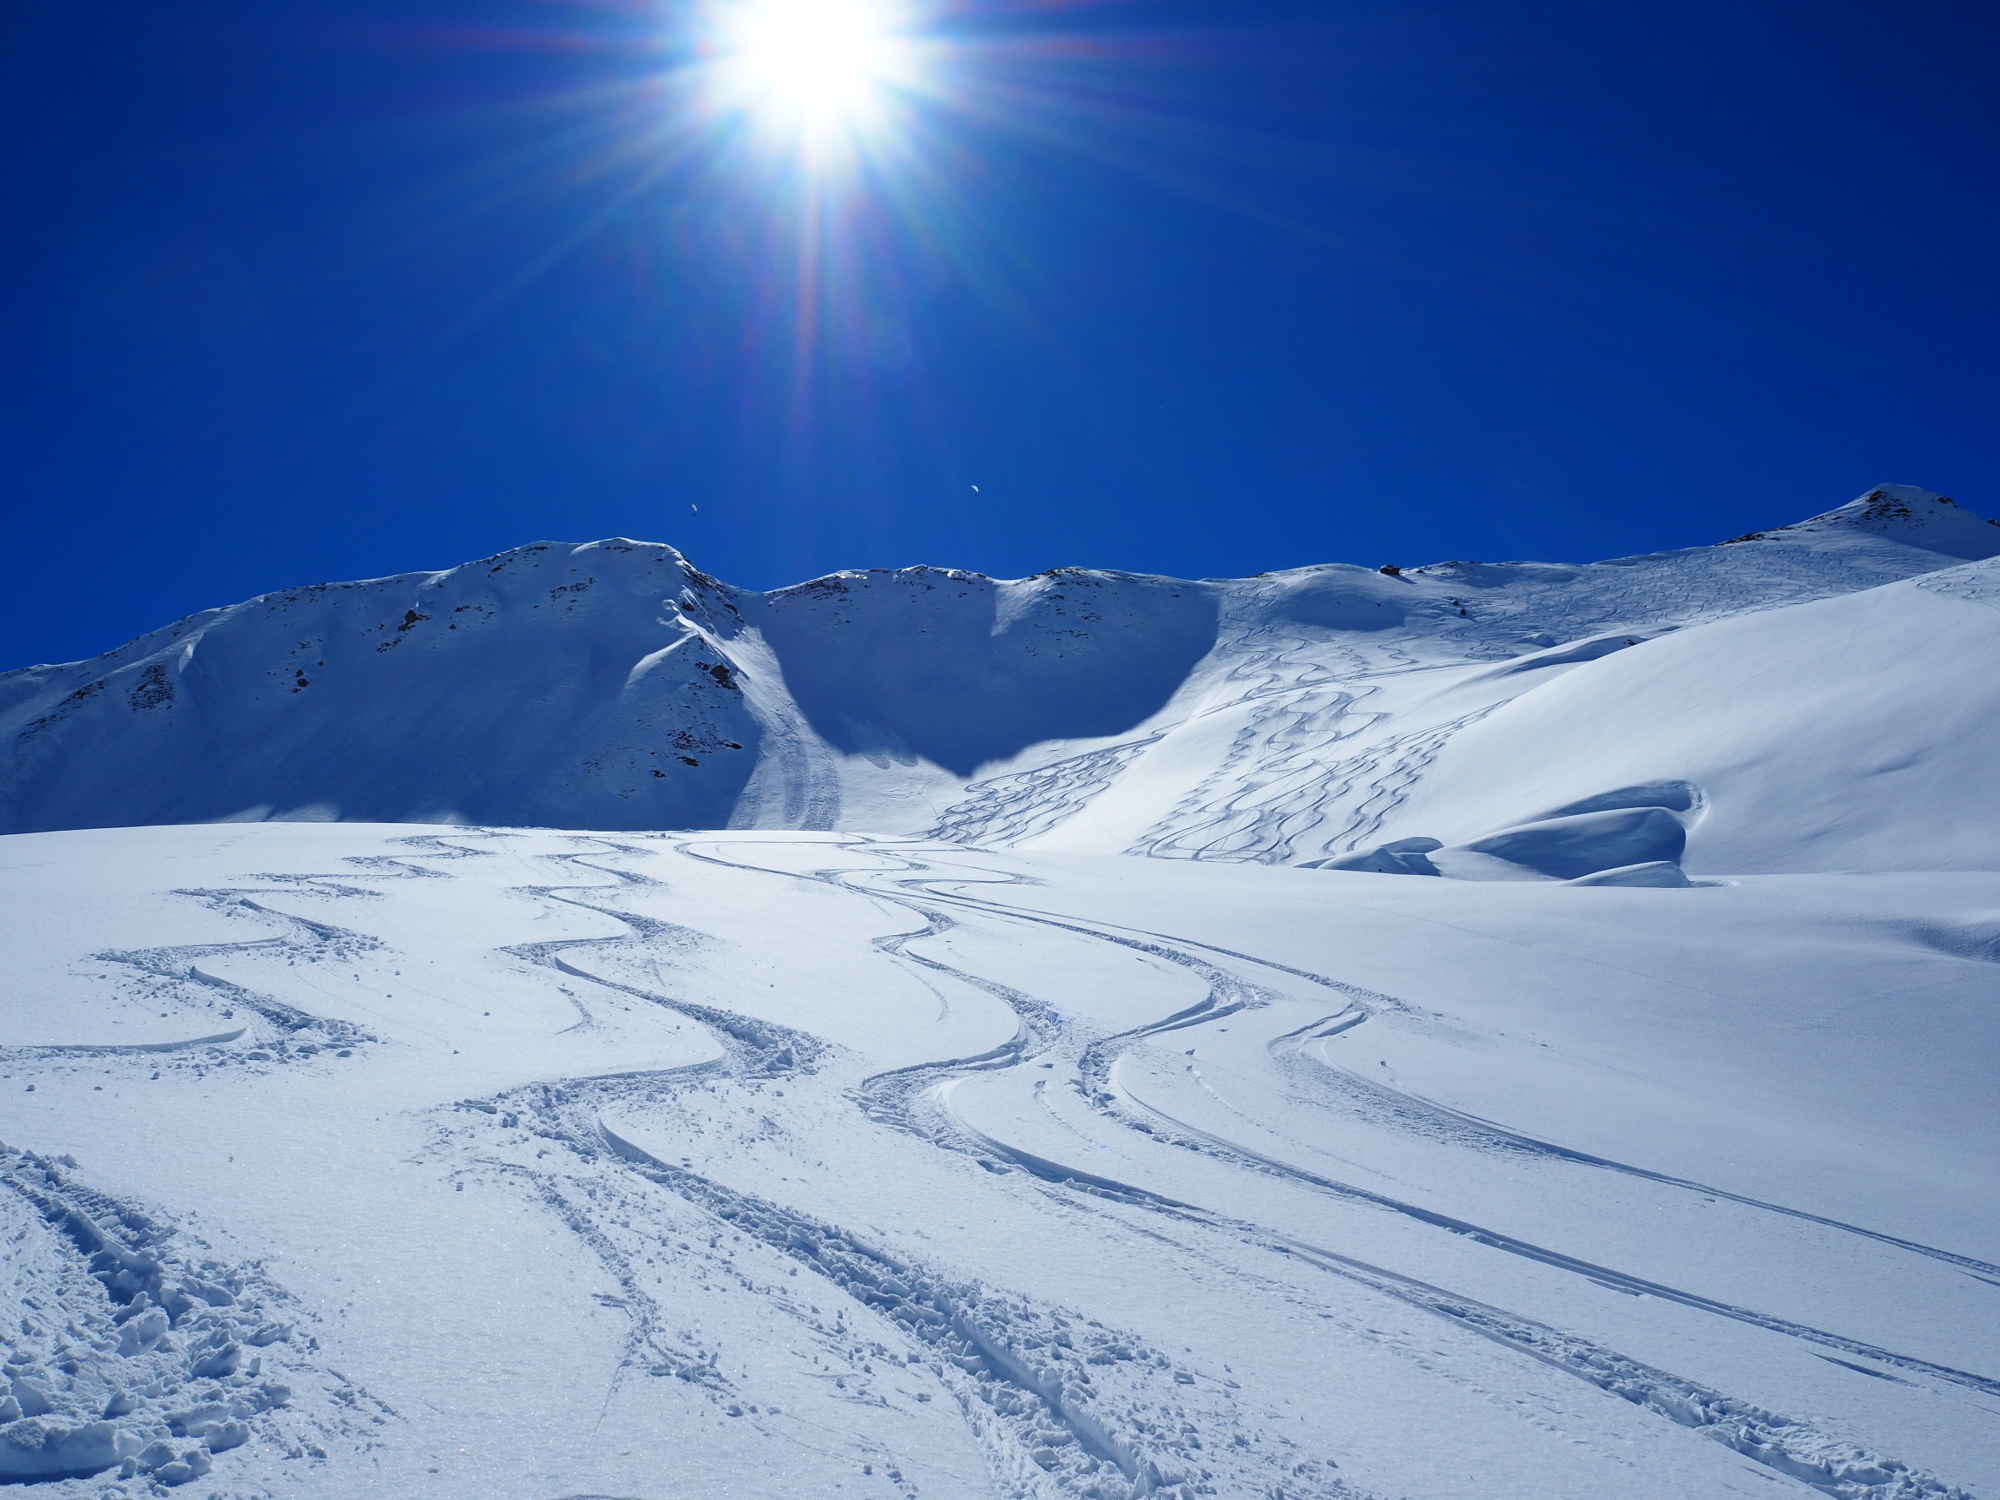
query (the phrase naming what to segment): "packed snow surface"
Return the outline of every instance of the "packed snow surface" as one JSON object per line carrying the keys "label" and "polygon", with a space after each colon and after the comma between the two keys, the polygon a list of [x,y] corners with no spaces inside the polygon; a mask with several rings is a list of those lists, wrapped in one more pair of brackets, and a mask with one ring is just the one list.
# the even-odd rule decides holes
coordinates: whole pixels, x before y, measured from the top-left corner
{"label": "packed snow surface", "polygon": [[1824,516],[1717,547],[1588,565],[1455,563],[1192,582],[1073,570],[1007,583],[943,569],[844,574],[764,596],[735,591],[638,542],[530,548],[447,572],[272,595],[171,626],[94,661],[0,675],[0,898],[9,964],[0,1053],[0,1482],[46,1496],[805,1497],[1636,1497],[1820,1494],[1855,1500],[2000,1498],[2000,754],[2000,529],[1924,491],[1885,485]]}

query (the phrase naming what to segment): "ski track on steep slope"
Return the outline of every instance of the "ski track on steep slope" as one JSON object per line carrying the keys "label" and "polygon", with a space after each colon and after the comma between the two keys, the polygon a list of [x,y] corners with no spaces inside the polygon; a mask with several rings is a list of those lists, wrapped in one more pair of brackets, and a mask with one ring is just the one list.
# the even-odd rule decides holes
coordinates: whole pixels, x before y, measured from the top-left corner
{"label": "ski track on steep slope", "polygon": [[[1234,1230],[1250,1243],[1298,1257],[1467,1328],[1706,1436],[1774,1471],[1846,1500],[1971,1499],[1932,1477],[1752,1405],[1537,1322],[1378,1266],[1009,1145],[959,1121],[958,1133],[1048,1184],[1158,1211],[1172,1218]],[[962,871],[944,876],[878,840],[855,838],[832,846],[894,860],[915,876],[889,882],[900,889],[921,888],[921,901],[849,881],[874,872],[833,869],[796,872],[698,853],[687,839],[677,845],[692,858],[874,893],[902,903],[926,921],[926,931],[906,935],[905,943],[929,934],[934,920],[926,904],[938,902],[1000,918],[1053,927],[1154,956],[1191,970],[1211,986],[1205,999],[1158,1020],[1089,1045],[1076,1055],[1077,1087],[1091,1104],[1116,1122],[1183,1149],[1210,1152],[1308,1188],[1372,1204],[1543,1265],[1870,1359],[1986,1394],[2000,1394],[2000,1381],[1879,1349],[1873,1345],[1666,1287],[1281,1163],[1232,1142],[1128,1118],[1110,1088],[1092,1088],[1093,1074],[1108,1080],[1117,1049],[1163,1031],[1201,1025],[1267,1002],[1266,993],[1185,951],[1172,938],[1123,936],[1082,922],[937,892],[941,882],[1019,884],[1012,871],[982,883]],[[929,1064],[932,1091],[948,1106],[952,1075],[1016,1065],[1029,1055],[1024,1047],[1009,1047],[975,1058]],[[1350,995],[1355,988],[1283,965],[1270,966]],[[970,976],[935,959],[925,967]],[[732,847],[791,842],[742,840]]]}
{"label": "ski track on steep slope", "polygon": [[[1322,660],[1295,660],[1314,643],[1264,625],[1245,635],[1250,658],[1231,667],[1222,684],[1240,689],[1207,711],[1218,712],[1252,705],[1221,761],[1136,840],[1128,852],[1185,858],[1230,857],[1279,861],[1290,851],[1291,805],[1272,785],[1303,780],[1309,788],[1323,778],[1324,766],[1313,758],[1383,721],[1383,715],[1372,713],[1349,729],[1353,705],[1379,690],[1372,685],[1353,692],[1342,685],[1366,666],[1361,653],[1353,647],[1332,647],[1349,671],[1340,677]],[[1324,804],[1307,790],[1303,811]],[[1254,810],[1242,806],[1251,793],[1262,793]],[[1236,783],[1234,794],[1221,790]]]}
{"label": "ski track on steep slope", "polygon": [[[1233,649],[1249,658],[1233,665],[1223,676],[1222,685],[1240,688],[1220,703],[1209,703],[1144,737],[1065,757],[1032,769],[969,783],[965,789],[971,795],[945,810],[925,836],[970,844],[1013,843],[1048,831],[1079,813],[1147,750],[1174,731],[1200,719],[1262,699],[1333,686],[1337,680],[1326,662],[1290,659],[1314,645],[1302,637],[1284,637],[1284,645],[1266,644],[1278,631],[1262,625],[1246,633]],[[1363,658],[1354,648],[1322,644],[1320,650],[1336,654],[1360,674]],[[1239,748],[1253,732],[1247,728],[1237,736]],[[1217,779],[1213,774],[1202,781],[1205,788]],[[1208,694],[1211,699],[1221,695],[1221,687]]]}
{"label": "ski track on steep slope", "polygon": [[1153,747],[1181,728],[1216,714],[1249,709],[1223,758],[1135,840],[1126,852],[1157,857],[1280,863],[1298,858],[1298,847],[1336,808],[1354,802],[1347,823],[1319,846],[1351,848],[1374,831],[1400,804],[1447,739],[1491,709],[1394,737],[1354,756],[1328,763],[1333,747],[1360,739],[1389,716],[1357,706],[1380,691],[1380,679],[1442,668],[1453,663],[1421,663],[1400,648],[1376,645],[1376,665],[1359,649],[1256,626],[1235,647],[1248,657],[1230,667],[1199,709],[1145,736],[1060,758],[1036,767],[967,784],[966,796],[943,812],[922,837],[971,845],[1014,845],[1048,832],[1080,814]]}
{"label": "ski track on steep slope", "polygon": [[[1219,769],[1125,851],[1133,856],[1284,864],[1298,858],[1298,842],[1310,836],[1321,849],[1347,852],[1363,845],[1406,800],[1428,766],[1456,733],[1485,717],[1498,704],[1393,737],[1337,760],[1324,759],[1335,745],[1358,738],[1384,719],[1376,713],[1360,728],[1343,732],[1340,727],[1357,697],[1342,692],[1333,701],[1294,711],[1297,721],[1287,732],[1266,732],[1264,723],[1247,724]],[[1267,720],[1275,710],[1259,711]]]}
{"label": "ski track on steep slope", "polygon": [[965,789],[970,795],[945,809],[927,832],[928,837],[949,842],[1010,845],[1047,832],[1080,813],[1126,769],[1169,732],[1163,730],[1149,736],[1066,757],[1035,768],[969,783]]}

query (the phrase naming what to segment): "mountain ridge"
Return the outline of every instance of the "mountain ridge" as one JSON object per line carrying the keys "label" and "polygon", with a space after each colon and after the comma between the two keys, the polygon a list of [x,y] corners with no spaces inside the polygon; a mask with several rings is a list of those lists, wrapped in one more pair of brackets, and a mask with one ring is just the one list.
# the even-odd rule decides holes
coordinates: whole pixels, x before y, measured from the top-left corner
{"label": "mountain ridge", "polygon": [[[1880,586],[2000,551],[2000,529],[1929,490],[1879,485],[1843,507],[1731,543],[1580,564],[1442,562],[1395,569],[1325,563],[1238,579],[1190,579],[1073,567],[1006,581],[957,568],[848,569],[761,593],[722,583],[661,542],[530,543],[447,569],[280,590],[187,617],[88,660],[0,673],[0,831],[270,817],[527,824],[607,828],[860,826],[895,832],[951,827],[970,839],[994,835],[990,785],[1079,761],[1098,809],[1079,823],[1075,798],[1042,804],[1034,837],[1072,838],[1110,813],[1096,847],[1185,853],[1172,809],[1214,795],[1240,765],[1268,765],[1259,705],[1288,702],[1286,776],[1311,776],[1317,754],[1427,730],[1414,689],[1462,667],[1489,684],[1487,710],[1548,674],[1672,630]],[[1295,831],[1197,855],[1275,861],[1304,856]]]}
{"label": "mountain ridge", "polygon": [[[661,553],[681,566],[690,580],[712,590],[766,598],[812,588],[833,579],[888,573],[939,574],[998,583],[1018,583],[1076,573],[1127,579],[1164,579],[1184,583],[1220,584],[1365,565],[1331,562],[1309,563],[1242,576],[1210,575],[1189,578],[1139,571],[1062,565],[1011,578],[953,566],[917,563],[896,568],[860,567],[838,569],[793,583],[760,590],[728,584],[704,572],[672,543],[613,536],[580,542],[543,538],[440,569],[414,569],[366,578],[323,581],[268,590],[235,602],[196,610],[91,656],[0,669],[0,683],[17,675],[90,664],[131,651],[142,644],[189,629],[227,612],[269,601],[287,601],[324,591],[362,589],[388,584],[433,582],[464,570],[503,565],[533,554],[618,549]],[[1708,543],[1580,563],[1560,563],[1529,559],[1482,561],[1440,561],[1397,569],[1409,573],[1458,567],[1565,568],[1611,565],[1806,532],[1831,524],[1890,519],[1919,520],[1919,529],[1928,529],[1929,518],[1913,515],[1910,503],[1917,500],[1948,508],[1970,525],[2000,529],[2000,519],[1986,519],[1947,496],[1912,485],[1879,483],[1847,503],[1803,520]],[[1966,553],[1969,558],[1992,553]]]}

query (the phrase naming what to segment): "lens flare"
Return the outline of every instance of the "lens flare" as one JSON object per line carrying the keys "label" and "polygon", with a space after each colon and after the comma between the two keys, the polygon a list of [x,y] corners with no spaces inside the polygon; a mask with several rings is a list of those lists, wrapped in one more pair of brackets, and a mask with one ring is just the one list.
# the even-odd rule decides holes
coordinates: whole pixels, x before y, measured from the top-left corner
{"label": "lens flare", "polygon": [[894,93],[915,83],[916,47],[902,29],[900,9],[884,0],[738,0],[717,12],[718,77],[725,105],[760,126],[815,149],[863,137],[882,127]]}

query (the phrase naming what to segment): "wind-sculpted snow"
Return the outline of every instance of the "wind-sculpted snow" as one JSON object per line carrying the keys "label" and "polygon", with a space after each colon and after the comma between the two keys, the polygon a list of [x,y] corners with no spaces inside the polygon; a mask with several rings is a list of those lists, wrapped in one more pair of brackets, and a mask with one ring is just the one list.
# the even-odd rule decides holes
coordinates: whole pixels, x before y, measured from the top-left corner
{"label": "wind-sculpted snow", "polygon": [[1607,786],[1675,781],[1700,786],[1709,804],[1687,843],[1687,868],[1722,875],[1780,871],[2000,869],[1992,809],[2000,804],[2000,758],[1989,753],[2000,697],[2000,676],[1982,668],[2000,653],[2000,612],[1990,608],[1992,563],[1983,561],[1863,592],[1700,625],[1570,669],[1495,707],[1443,747],[1385,835],[1426,835],[1454,844],[1546,814],[1543,810]]}

